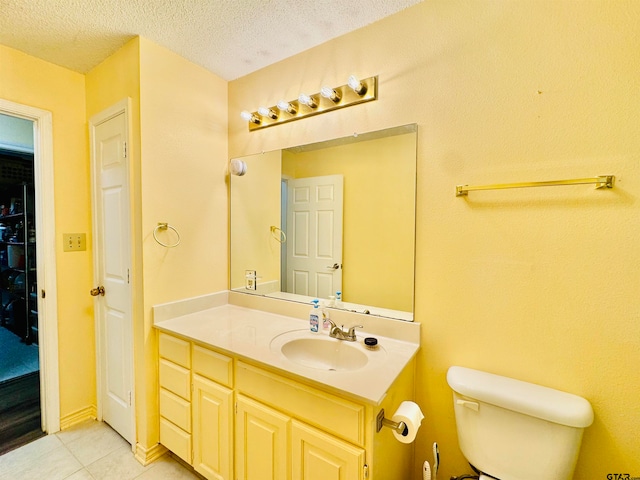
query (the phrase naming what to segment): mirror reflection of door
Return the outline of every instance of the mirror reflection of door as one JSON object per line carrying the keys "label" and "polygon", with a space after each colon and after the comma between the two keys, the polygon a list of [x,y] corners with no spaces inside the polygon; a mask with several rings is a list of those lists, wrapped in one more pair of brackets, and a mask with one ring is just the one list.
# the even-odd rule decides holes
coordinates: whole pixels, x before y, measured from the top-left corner
{"label": "mirror reflection of door", "polygon": [[286,244],[287,292],[320,298],[327,298],[342,289],[342,238],[343,216],[343,175],[330,175],[326,176],[295,179],[288,180],[287,203],[287,220],[288,240]]}

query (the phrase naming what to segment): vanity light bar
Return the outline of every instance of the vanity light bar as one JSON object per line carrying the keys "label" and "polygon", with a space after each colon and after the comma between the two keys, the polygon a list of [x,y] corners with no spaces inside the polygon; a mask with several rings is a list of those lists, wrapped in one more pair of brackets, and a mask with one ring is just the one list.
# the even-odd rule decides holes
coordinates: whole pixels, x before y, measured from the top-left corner
{"label": "vanity light bar", "polygon": [[350,76],[348,84],[336,88],[323,87],[322,91],[313,95],[301,94],[299,98],[288,102],[281,100],[277,105],[270,107],[262,107],[255,112],[243,112],[242,118],[247,120],[249,131],[257,130],[281,124],[346,107],[370,101],[377,100],[377,75],[360,80]]}

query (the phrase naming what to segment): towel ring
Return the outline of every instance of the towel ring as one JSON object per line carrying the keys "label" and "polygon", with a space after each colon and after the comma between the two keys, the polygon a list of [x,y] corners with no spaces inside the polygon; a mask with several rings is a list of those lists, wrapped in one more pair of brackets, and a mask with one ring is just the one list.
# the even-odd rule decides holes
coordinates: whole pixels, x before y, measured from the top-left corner
{"label": "towel ring", "polygon": [[[179,245],[181,240],[180,235],[176,228],[164,222],[159,222],[153,231],[153,237],[157,243],[164,247],[169,248],[173,248]],[[177,236],[177,241],[173,244],[168,244],[164,243],[158,239],[157,234],[159,230],[167,230],[169,229],[173,230]]]}
{"label": "towel ring", "polygon": [[280,243],[285,243],[287,239],[286,236],[285,232],[279,228],[275,226],[271,226],[270,229],[272,236]]}

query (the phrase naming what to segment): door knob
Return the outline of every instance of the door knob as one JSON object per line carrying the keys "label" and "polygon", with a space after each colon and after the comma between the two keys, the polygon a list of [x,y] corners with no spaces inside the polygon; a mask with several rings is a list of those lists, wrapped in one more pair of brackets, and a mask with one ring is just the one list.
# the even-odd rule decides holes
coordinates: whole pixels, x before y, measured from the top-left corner
{"label": "door knob", "polygon": [[336,263],[335,262],[332,266],[329,266],[325,267],[331,269],[336,270],[340,268],[340,265]]}
{"label": "door knob", "polygon": [[105,289],[103,286],[99,286],[96,288],[94,288],[90,290],[91,297],[92,296],[99,296],[97,295],[104,296],[105,294]]}

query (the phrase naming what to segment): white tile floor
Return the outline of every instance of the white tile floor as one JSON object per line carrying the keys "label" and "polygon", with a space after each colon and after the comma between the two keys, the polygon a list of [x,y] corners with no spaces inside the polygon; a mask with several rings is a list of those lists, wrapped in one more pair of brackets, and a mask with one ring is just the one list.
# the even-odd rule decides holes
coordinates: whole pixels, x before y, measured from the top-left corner
{"label": "white tile floor", "polygon": [[0,480],[166,480],[196,480],[202,478],[186,468],[168,454],[147,466],[142,466],[134,457],[129,444],[105,423],[89,420],[56,434],[48,435],[0,457]]}

